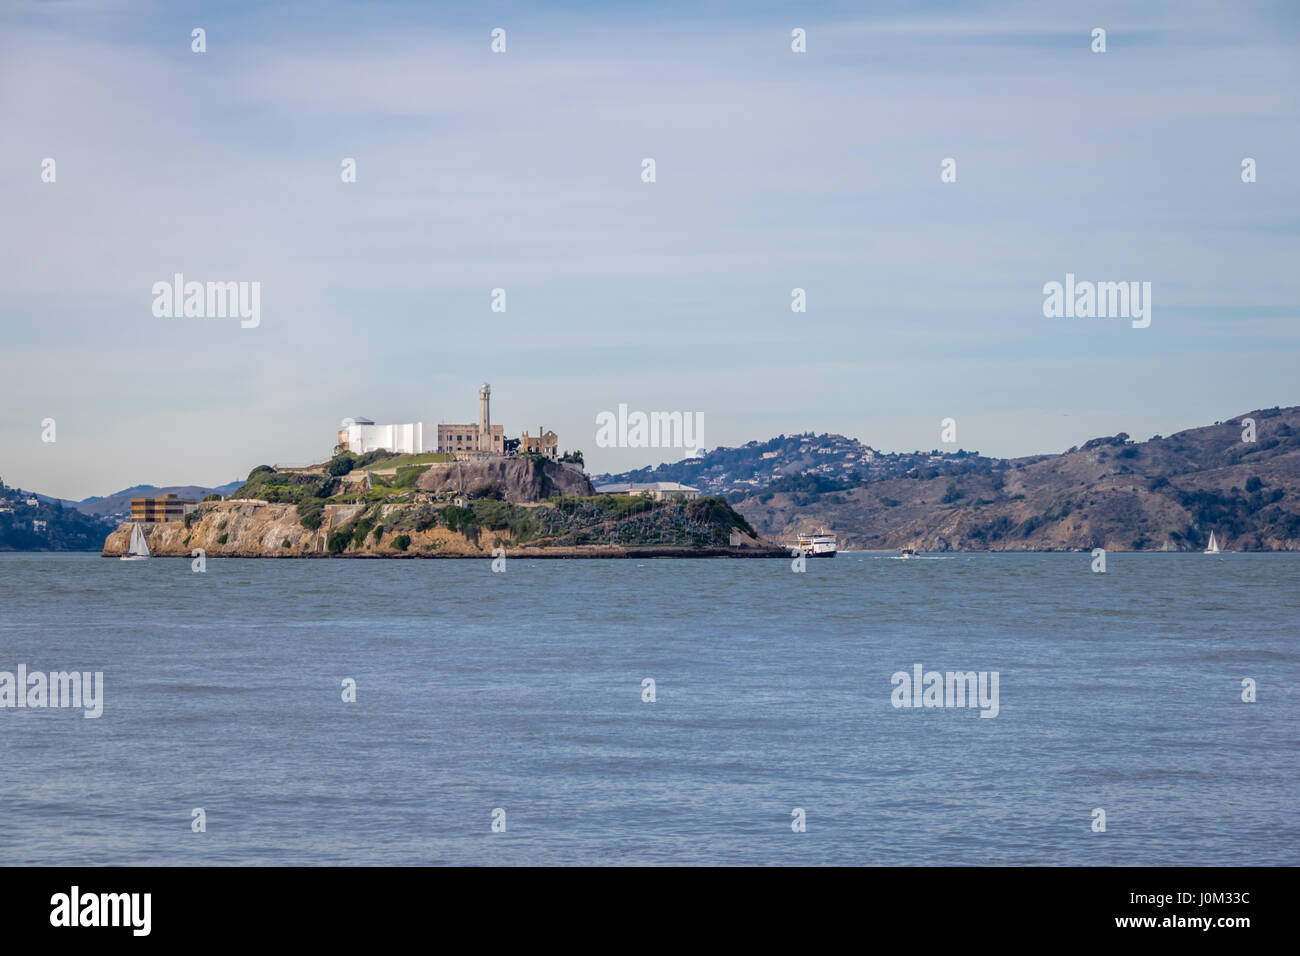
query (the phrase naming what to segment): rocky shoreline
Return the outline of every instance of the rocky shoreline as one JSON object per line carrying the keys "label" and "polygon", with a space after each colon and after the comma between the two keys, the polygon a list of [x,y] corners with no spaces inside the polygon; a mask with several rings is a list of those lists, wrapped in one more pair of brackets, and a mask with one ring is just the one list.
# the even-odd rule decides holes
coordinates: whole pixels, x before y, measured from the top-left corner
{"label": "rocky shoreline", "polygon": [[[518,524],[499,528],[448,526],[446,514],[433,507],[386,503],[329,503],[306,520],[296,505],[245,499],[207,502],[180,521],[140,524],[151,556],[190,559],[200,550],[205,558],[367,558],[448,559],[491,558],[499,547],[510,557],[549,559],[604,559],[789,557],[787,549],[720,524],[706,524],[710,536],[696,545],[612,542],[575,544],[552,538],[528,538]],[[129,547],[132,523],[124,523],[107,536],[100,555],[104,557],[120,557]],[[688,509],[689,505],[662,505],[656,512],[672,508]],[[471,512],[456,508],[458,521]],[[553,513],[550,505],[535,505]]]}
{"label": "rocky shoreline", "polygon": [[[712,548],[698,549],[662,547],[614,548],[604,546],[584,547],[530,548],[523,547],[505,550],[507,558],[559,560],[612,559],[703,559],[788,558],[790,553],[782,548]],[[395,553],[323,554],[317,553],[290,555],[259,553],[219,552],[205,557],[280,560],[296,559],[415,560],[492,560],[492,554],[444,553]],[[190,559],[192,554],[158,553],[151,557]],[[100,557],[117,558],[122,553],[105,549]]]}

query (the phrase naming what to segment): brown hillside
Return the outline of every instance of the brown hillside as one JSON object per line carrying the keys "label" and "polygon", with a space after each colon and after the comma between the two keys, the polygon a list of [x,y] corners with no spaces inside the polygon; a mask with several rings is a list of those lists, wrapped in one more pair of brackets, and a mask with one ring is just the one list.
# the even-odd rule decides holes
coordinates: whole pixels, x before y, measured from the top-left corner
{"label": "brown hillside", "polygon": [[[949,550],[1200,550],[1213,530],[1224,548],[1235,550],[1300,550],[1300,406],[1251,412],[1228,421],[1138,443],[1129,442],[1126,435],[1095,439],[1064,454],[978,463],[958,475],[898,477],[822,492],[765,492],[735,501],[735,506],[763,536],[781,539],[821,525],[838,533],[843,548]],[[1256,421],[1256,442],[1242,442],[1244,418]]]}

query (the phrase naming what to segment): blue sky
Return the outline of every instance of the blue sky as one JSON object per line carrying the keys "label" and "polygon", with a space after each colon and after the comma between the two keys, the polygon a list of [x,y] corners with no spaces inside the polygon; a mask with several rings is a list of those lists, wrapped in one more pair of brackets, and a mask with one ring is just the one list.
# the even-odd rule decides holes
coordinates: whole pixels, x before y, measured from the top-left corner
{"label": "blue sky", "polygon": [[[479,382],[493,383],[494,417],[511,435],[545,424],[600,472],[662,461],[665,451],[596,449],[595,415],[617,408],[703,412],[709,447],[804,430],[842,432],[889,451],[939,447],[940,419],[956,418],[960,446],[1002,456],[1061,450],[1102,433],[1165,434],[1263,406],[1296,404],[1300,241],[1300,19],[1294,5],[1214,2],[1131,3],[754,4],[544,5],[142,3],[15,2],[0,10],[0,441],[0,479],[73,499],[138,483],[223,483],[262,463],[302,463],[328,455],[339,418],[362,413],[377,421],[473,420]],[[150,287],[180,271],[192,279],[260,281],[262,325],[242,330],[237,320],[154,318]],[[1042,317],[1042,285],[1070,271],[1082,279],[1151,281],[1153,323]],[[491,28],[507,29],[507,53],[489,52]],[[208,53],[190,53],[190,29],[206,29]],[[790,53],[792,28],[807,29],[808,53]],[[357,159],[358,182],[340,183],[342,158]],[[808,312],[789,311],[793,287],[807,289]],[[957,159],[958,182],[939,182],[944,157]],[[657,183],[640,182],[641,158],[656,159]],[[1257,160],[1258,183],[1241,183],[1240,161]],[[1107,53],[1090,52],[1090,31],[1107,29]],[[57,183],[40,182],[42,158],[57,160]],[[495,287],[507,289],[508,312],[489,311]],[[40,442],[44,418],[57,420],[57,442]]]}

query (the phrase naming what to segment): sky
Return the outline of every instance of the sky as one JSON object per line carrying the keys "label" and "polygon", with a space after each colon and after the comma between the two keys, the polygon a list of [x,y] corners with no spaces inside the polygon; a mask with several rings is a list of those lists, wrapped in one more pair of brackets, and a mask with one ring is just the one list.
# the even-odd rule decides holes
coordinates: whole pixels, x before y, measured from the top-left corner
{"label": "sky", "polygon": [[[0,7],[0,480],[72,500],[141,483],[218,485],[263,464],[303,464],[329,457],[341,418],[362,415],[379,422],[476,421],[478,385],[492,383],[494,419],[511,437],[544,425],[598,473],[681,459],[689,449],[599,449],[595,417],[618,409],[703,413],[706,448],[808,431],[848,434],[884,451],[961,447],[1003,457],[1056,451],[1122,430],[1138,440],[1300,400],[1300,6],[1197,0],[1143,3],[378,4],[15,0]],[[1043,286],[1070,273],[1082,280],[1151,282],[1151,326],[1138,330],[1121,318],[1045,318]],[[260,282],[260,325],[244,329],[237,318],[156,317],[152,287],[178,273],[193,281]],[[957,444],[941,444],[942,419],[956,420]],[[191,51],[193,28],[206,30],[206,53]],[[1257,182],[1242,183],[1243,158],[1255,159]],[[940,181],[944,159],[956,159],[956,182]],[[506,52],[492,52],[492,29],[505,29]],[[356,160],[356,182],[341,181],[343,159]],[[1106,29],[1106,53],[1092,52],[1095,27]],[[794,288],[805,289],[807,311],[791,311]],[[791,51],[794,29],[806,31],[806,53]],[[506,312],[491,311],[495,288],[506,290]],[[655,182],[642,181],[644,158],[655,159]]]}

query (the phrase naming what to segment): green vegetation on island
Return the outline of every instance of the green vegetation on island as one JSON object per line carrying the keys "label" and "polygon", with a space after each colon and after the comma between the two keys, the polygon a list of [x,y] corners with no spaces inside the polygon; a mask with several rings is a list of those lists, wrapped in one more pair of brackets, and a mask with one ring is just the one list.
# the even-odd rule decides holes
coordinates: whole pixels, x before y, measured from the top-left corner
{"label": "green vegetation on island", "polygon": [[476,461],[438,461],[448,456],[395,456],[380,452],[359,456],[344,451],[321,465],[302,468],[256,467],[226,501],[205,502],[189,512],[176,530],[147,528],[151,550],[164,555],[172,548],[204,548],[214,555],[274,556],[473,556],[502,546],[534,553],[576,556],[592,549],[660,549],[663,553],[726,552],[730,549],[779,551],[757,540],[752,525],[721,498],[656,500],[642,495],[596,494],[576,461],[562,462],[531,454]]}

